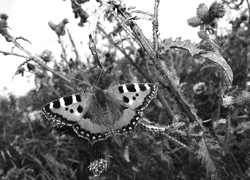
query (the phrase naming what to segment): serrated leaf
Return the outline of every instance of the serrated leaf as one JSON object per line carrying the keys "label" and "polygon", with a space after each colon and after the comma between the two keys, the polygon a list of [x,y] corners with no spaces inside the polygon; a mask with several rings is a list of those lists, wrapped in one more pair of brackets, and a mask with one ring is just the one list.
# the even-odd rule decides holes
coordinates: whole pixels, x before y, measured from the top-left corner
{"label": "serrated leaf", "polygon": [[192,56],[197,55],[207,58],[215,63],[220,67],[222,71],[224,76],[225,76],[225,80],[227,84],[227,86],[231,85],[233,78],[233,73],[230,67],[227,63],[225,59],[219,54],[214,52],[208,51],[203,50],[199,48],[198,47],[196,43],[193,43],[189,40],[187,40],[181,41],[181,38],[176,38],[173,42],[172,38],[167,39],[163,40],[163,47],[162,52],[164,52],[170,49],[171,48],[177,48],[187,50]]}
{"label": "serrated leaf", "polygon": [[229,172],[226,171],[226,164],[221,160],[219,150],[218,152],[219,147],[216,144],[214,145],[211,143],[206,142],[204,138],[203,138],[199,141],[198,146],[199,146],[198,153],[198,158],[202,160],[202,164],[205,166],[207,173],[211,178],[212,179],[229,179],[230,175]]}
{"label": "serrated leaf", "polygon": [[170,49],[171,48],[178,48],[183,49],[189,51],[189,52],[192,56],[200,53],[204,51],[204,50],[198,48],[196,43],[192,43],[190,40],[186,40],[182,41],[181,40],[180,36],[179,38],[176,38],[173,42],[172,38],[166,39],[163,40],[163,44],[164,48],[165,51]]}
{"label": "serrated leaf", "polygon": [[231,84],[233,80],[233,73],[230,67],[227,63],[225,59],[219,54],[212,52],[207,52],[204,54],[200,54],[200,56],[207,58],[217,64],[222,69],[224,76],[225,74],[226,82],[227,80],[229,84]]}

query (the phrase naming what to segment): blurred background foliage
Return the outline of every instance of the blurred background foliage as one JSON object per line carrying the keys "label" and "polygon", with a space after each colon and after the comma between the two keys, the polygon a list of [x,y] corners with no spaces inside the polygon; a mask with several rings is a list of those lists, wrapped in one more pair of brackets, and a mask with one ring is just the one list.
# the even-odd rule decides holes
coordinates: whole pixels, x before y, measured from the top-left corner
{"label": "blurred background foliage", "polygon": [[[7,97],[0,97],[0,142],[0,175],[1,179],[17,180],[22,179],[66,179],[78,180],[89,179],[163,179],[190,180],[209,179],[206,175],[206,171],[197,157],[165,136],[155,133],[138,132],[124,136],[118,137],[116,141],[111,138],[104,142],[97,143],[92,147],[87,141],[80,139],[71,139],[55,136],[51,132],[50,124],[41,113],[41,108],[47,103],[57,98],[80,91],[91,91],[97,80],[100,70],[97,62],[91,58],[81,60],[77,57],[64,57],[60,60],[54,60],[52,51],[44,50],[40,56],[44,62],[56,71],[68,76],[73,77],[70,84],[65,83],[61,78],[32,62],[28,62],[18,70],[26,69],[31,73],[35,74],[36,89],[31,90],[28,94],[22,97],[16,97],[11,94]],[[193,57],[185,50],[170,50],[166,52],[166,57],[169,67],[173,67],[176,73],[175,77],[179,82],[182,93],[186,98],[197,110],[197,114],[202,120],[210,135],[217,145],[221,146],[224,161],[232,173],[230,179],[250,179],[250,129],[248,104],[231,108],[225,108],[221,106],[221,72],[201,57]],[[100,27],[97,32],[98,37],[108,40],[106,44],[97,45],[100,60],[105,70],[100,79],[98,86],[103,89],[115,84],[134,82],[147,82],[146,77],[151,76],[160,77],[158,71],[148,58],[144,50],[138,47],[133,40],[127,38],[122,28],[114,19],[111,13],[107,12],[106,17],[111,24],[115,25],[113,31],[107,32]],[[213,41],[221,48],[221,53],[232,69],[234,74],[233,85],[238,89],[247,89],[249,82],[249,44],[250,32],[249,9],[245,9],[239,4],[244,1],[223,1],[224,4],[229,5],[231,11],[237,10],[242,13],[235,19],[231,19],[232,29],[223,35],[215,32]],[[144,111],[145,118],[162,125],[172,124],[158,99],[154,99]],[[98,177],[94,177],[88,170],[89,164],[96,156],[106,158],[109,162],[108,169]],[[185,119],[180,109],[176,104],[174,97],[166,92],[165,96],[169,96],[169,104],[173,113]],[[188,136],[181,136],[177,134],[172,138],[185,144],[189,144],[191,140]],[[86,20],[86,14],[72,6],[77,19],[81,14],[81,26]],[[117,48],[117,46],[125,50],[126,55]],[[122,43],[125,39],[129,43]]]}

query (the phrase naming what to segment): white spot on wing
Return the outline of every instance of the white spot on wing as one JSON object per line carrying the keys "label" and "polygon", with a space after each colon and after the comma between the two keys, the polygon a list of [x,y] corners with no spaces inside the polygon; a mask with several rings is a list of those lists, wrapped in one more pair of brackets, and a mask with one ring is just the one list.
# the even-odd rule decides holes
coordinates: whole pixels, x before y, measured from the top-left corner
{"label": "white spot on wing", "polygon": [[122,85],[124,93],[127,93],[128,91],[128,90],[125,84],[123,85]]}
{"label": "white spot on wing", "polygon": [[77,96],[73,95],[72,96],[73,103],[77,103],[76,97]]}
{"label": "white spot on wing", "polygon": [[134,102],[134,100],[130,100],[129,98],[129,103],[127,104],[132,105]]}
{"label": "white spot on wing", "polygon": [[64,107],[65,107],[65,102],[63,98],[60,98],[59,101],[61,106]]}
{"label": "white spot on wing", "polygon": [[139,85],[136,83],[134,83],[136,91],[137,92],[141,91],[140,90]]}
{"label": "white spot on wing", "polygon": [[78,112],[77,109],[74,109],[74,115],[79,116],[82,114]]}
{"label": "white spot on wing", "polygon": [[51,102],[49,108],[52,109],[53,109],[53,104],[55,103]]}
{"label": "white spot on wing", "polygon": [[80,114],[79,113],[75,111],[74,114],[75,116],[79,116]]}
{"label": "white spot on wing", "polygon": [[149,89],[151,88],[147,85],[149,84],[144,84],[147,89]]}

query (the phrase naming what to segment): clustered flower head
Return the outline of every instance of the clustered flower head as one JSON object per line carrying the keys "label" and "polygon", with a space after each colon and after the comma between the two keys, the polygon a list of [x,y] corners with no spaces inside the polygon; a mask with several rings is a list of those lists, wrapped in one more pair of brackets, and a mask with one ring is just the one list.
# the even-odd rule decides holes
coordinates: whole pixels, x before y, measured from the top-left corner
{"label": "clustered flower head", "polygon": [[187,21],[189,25],[193,27],[197,27],[201,25],[209,25],[215,22],[217,20],[215,19],[222,18],[225,14],[225,9],[223,5],[223,4],[215,2],[208,8],[206,4],[203,3],[198,5],[196,16],[188,19]]}
{"label": "clustered flower head", "polygon": [[3,13],[4,14],[0,14],[0,34],[4,36],[7,42],[11,42],[10,38],[11,39],[12,38],[10,34],[8,33],[7,29],[8,25],[7,23],[8,15]]}
{"label": "clustered flower head", "polygon": [[220,3],[215,2],[213,3],[212,4],[209,9],[209,14],[212,19],[218,18],[222,18],[225,14],[225,10],[223,5]]}
{"label": "clustered flower head", "polygon": [[101,158],[101,159],[96,160],[90,163],[89,167],[88,167],[90,172],[91,172],[96,176],[100,175],[104,170],[107,170],[108,162],[107,160]]}
{"label": "clustered flower head", "polygon": [[50,28],[59,36],[61,36],[65,35],[66,31],[65,33],[65,25],[70,22],[67,20],[69,19],[65,18],[58,24],[55,24],[52,22],[51,21],[48,23]]}
{"label": "clustered flower head", "polygon": [[0,28],[6,28],[7,27],[7,23],[8,15],[4,14],[0,14]]}

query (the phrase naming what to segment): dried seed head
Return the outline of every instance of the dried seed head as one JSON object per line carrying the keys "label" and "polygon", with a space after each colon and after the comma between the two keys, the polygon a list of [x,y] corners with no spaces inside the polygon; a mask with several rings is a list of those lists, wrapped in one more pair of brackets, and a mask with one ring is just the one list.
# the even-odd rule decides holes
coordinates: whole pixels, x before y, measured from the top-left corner
{"label": "dried seed head", "polygon": [[201,19],[196,16],[195,17],[189,18],[187,21],[189,25],[193,27],[197,27],[202,24],[202,23]]}

